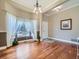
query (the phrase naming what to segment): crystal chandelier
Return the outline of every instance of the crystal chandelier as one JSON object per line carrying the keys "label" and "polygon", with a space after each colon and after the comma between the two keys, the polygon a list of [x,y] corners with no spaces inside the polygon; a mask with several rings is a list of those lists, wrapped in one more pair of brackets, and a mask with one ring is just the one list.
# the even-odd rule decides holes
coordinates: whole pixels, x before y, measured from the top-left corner
{"label": "crystal chandelier", "polygon": [[33,12],[37,14],[40,13],[42,13],[41,9],[41,5],[39,5],[38,0],[36,0],[36,5],[35,3]]}

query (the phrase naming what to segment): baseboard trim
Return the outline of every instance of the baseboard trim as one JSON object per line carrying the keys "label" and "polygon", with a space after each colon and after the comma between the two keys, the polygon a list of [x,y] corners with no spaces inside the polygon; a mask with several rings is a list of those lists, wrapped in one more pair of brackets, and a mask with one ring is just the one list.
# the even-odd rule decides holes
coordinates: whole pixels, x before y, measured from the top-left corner
{"label": "baseboard trim", "polygon": [[7,46],[2,46],[4,47],[0,47],[0,50],[3,50],[7,48]]}
{"label": "baseboard trim", "polygon": [[37,40],[29,39],[27,40],[23,40],[17,42],[19,43],[30,42],[35,42]]}
{"label": "baseboard trim", "polygon": [[53,40],[58,41],[65,43],[74,44],[75,45],[79,45],[79,43],[77,42],[70,41],[68,40],[61,39],[49,37],[48,38]]}

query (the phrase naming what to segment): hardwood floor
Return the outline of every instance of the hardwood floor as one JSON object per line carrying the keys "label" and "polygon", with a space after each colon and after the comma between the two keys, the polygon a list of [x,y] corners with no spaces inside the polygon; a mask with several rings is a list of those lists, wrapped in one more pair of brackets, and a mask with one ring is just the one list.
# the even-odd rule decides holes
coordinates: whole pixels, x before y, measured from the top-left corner
{"label": "hardwood floor", "polygon": [[68,44],[60,43],[57,42],[56,44],[56,42],[52,43],[42,42],[38,44],[39,43],[34,42],[32,43],[24,43],[17,45],[19,46],[12,47],[3,51],[0,51],[0,59],[76,59],[76,47],[74,47]]}

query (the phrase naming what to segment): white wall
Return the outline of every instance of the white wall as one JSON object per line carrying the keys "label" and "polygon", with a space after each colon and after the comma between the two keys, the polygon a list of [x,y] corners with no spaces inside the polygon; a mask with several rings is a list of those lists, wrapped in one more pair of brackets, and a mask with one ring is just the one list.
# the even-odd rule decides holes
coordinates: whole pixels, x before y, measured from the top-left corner
{"label": "white wall", "polygon": [[[79,37],[79,6],[75,7],[74,7],[70,9],[57,13],[52,15],[48,17],[48,29],[49,27],[48,32],[49,37],[57,38],[60,39],[71,40],[71,39]],[[60,30],[60,21],[65,19],[69,19],[70,17],[72,20],[72,30]]]}

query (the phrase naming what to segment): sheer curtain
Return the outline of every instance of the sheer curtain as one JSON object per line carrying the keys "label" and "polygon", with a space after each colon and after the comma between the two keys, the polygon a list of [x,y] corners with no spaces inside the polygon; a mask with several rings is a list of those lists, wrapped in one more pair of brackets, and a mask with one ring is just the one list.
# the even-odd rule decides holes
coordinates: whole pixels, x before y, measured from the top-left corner
{"label": "sheer curtain", "polygon": [[32,21],[31,20],[27,20],[25,23],[26,28],[29,35],[30,35],[30,32],[33,39],[34,37],[34,26]]}
{"label": "sheer curtain", "polygon": [[20,37],[24,37],[27,36],[25,37],[32,36],[33,40],[35,38],[36,34],[35,32],[36,26],[35,27],[36,23],[35,25],[36,22],[32,20],[19,17],[16,17],[16,16],[12,14],[7,12],[6,16],[7,20],[6,19],[7,24],[6,22],[7,27],[6,25],[7,29],[7,45],[10,46],[11,46],[17,32],[17,36]]}
{"label": "sheer curtain", "polygon": [[13,40],[16,32],[16,16],[12,15],[12,14],[7,12],[6,18],[7,18],[6,22],[8,23],[6,23],[7,27],[6,25],[7,29],[7,46],[11,46]]}

